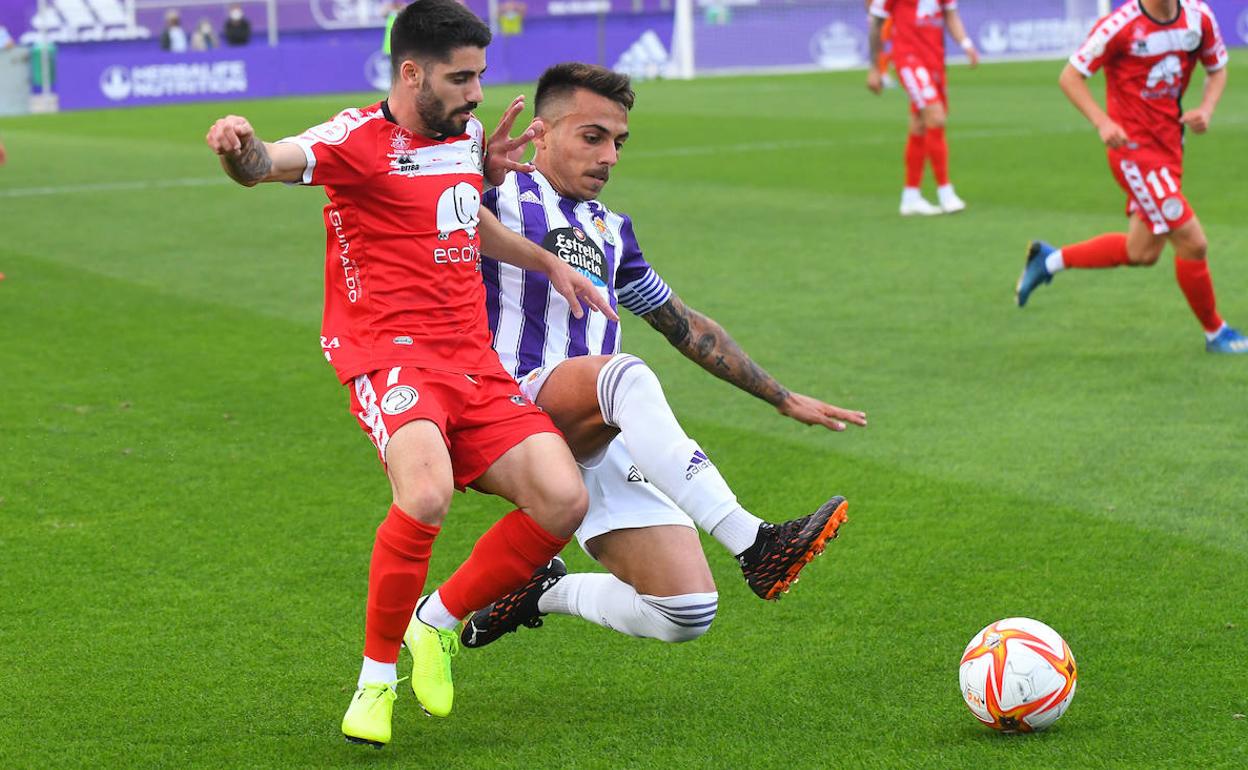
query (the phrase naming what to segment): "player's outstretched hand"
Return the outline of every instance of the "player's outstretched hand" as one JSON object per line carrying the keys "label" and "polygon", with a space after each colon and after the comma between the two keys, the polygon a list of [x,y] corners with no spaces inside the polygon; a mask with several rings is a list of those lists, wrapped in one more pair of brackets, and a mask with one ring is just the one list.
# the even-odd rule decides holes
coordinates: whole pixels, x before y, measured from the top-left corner
{"label": "player's outstretched hand", "polygon": [[227,155],[238,154],[247,143],[254,137],[255,133],[251,125],[244,117],[230,115],[216,121],[206,134],[206,143],[219,155]]}
{"label": "player's outstretched hand", "polygon": [[1120,125],[1113,121],[1108,119],[1096,127],[1101,139],[1108,147],[1117,149],[1122,147],[1129,143],[1129,138]]}
{"label": "player's outstretched hand", "polygon": [[484,176],[489,183],[496,186],[503,183],[507,171],[532,172],[535,168],[532,164],[520,162],[528,144],[541,135],[545,128],[539,118],[535,118],[521,135],[514,137],[510,136],[515,120],[525,107],[525,97],[519,94],[511,103],[500,119],[499,123],[487,140],[485,158]]}
{"label": "player's outstretched hand", "polygon": [[798,393],[790,393],[788,398],[776,407],[781,414],[808,425],[821,425],[836,432],[845,431],[848,422],[861,427],[867,426],[867,418],[864,412],[844,409]]}
{"label": "player's outstretched hand", "polygon": [[868,72],[867,76],[866,87],[873,93],[878,95],[882,93],[883,87],[883,81],[881,73],[876,68],[871,68]]}
{"label": "player's outstretched hand", "polygon": [[1202,108],[1197,108],[1183,113],[1180,119],[1181,123],[1198,134],[1202,134],[1207,132],[1211,119],[1211,115],[1210,111]]}
{"label": "player's outstretched hand", "polygon": [[553,287],[566,299],[575,318],[580,319],[584,314],[584,306],[602,313],[611,320],[618,321],[618,316],[608,301],[585,275],[556,257],[553,269],[548,272],[548,277]]}

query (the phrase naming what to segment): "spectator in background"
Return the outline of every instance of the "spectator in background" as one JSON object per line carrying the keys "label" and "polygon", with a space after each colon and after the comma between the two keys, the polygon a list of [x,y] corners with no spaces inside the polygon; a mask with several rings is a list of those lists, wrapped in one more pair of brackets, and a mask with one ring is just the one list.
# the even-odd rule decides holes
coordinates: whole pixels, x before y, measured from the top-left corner
{"label": "spectator in background", "polygon": [[251,25],[240,4],[234,2],[229,8],[227,18],[223,27],[222,36],[227,44],[231,46],[243,46],[249,43],[251,35]]}
{"label": "spectator in background", "polygon": [[15,43],[12,37],[5,26],[0,25],[0,50],[5,50],[14,47]]}
{"label": "spectator in background", "polygon": [[178,53],[185,53],[188,48],[188,38],[186,32],[181,26],[179,11],[170,8],[166,13],[166,26],[161,35],[160,41],[162,50]]}
{"label": "spectator in background", "polygon": [[218,41],[211,22],[208,18],[202,18],[198,24],[190,39],[190,46],[192,50],[201,51],[210,50],[218,47]]}
{"label": "spectator in background", "polygon": [[397,0],[393,0],[384,7],[387,11],[383,35],[383,43],[382,50],[388,57],[391,53],[391,45],[390,41],[391,31],[396,20],[399,14],[408,3]]}

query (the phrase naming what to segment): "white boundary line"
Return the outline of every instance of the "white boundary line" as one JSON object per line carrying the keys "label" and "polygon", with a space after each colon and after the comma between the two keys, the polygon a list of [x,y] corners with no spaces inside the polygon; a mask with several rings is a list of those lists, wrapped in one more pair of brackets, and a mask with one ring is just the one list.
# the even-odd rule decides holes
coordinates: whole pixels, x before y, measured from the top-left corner
{"label": "white boundary line", "polygon": [[0,190],[0,198],[19,198],[73,194],[119,192],[175,188],[212,186],[227,183],[231,180],[222,177],[186,178],[94,183],[75,185],[19,188],[7,190]]}
{"label": "white boundary line", "polygon": [[[700,145],[624,153],[624,159],[640,159],[699,156],[807,149],[825,147],[871,146],[901,143],[905,130],[900,129],[894,133],[848,139],[817,138]],[[116,192],[142,191],[160,189],[205,187],[228,184],[232,181],[222,176],[91,183],[76,185],[33,187],[0,190],[0,199]],[[1081,124],[1061,127],[1003,129],[954,130],[949,137],[953,140],[988,139],[1075,133],[1095,134],[1091,127]],[[1247,122],[1236,117],[1218,120],[1218,125],[1242,125]]]}

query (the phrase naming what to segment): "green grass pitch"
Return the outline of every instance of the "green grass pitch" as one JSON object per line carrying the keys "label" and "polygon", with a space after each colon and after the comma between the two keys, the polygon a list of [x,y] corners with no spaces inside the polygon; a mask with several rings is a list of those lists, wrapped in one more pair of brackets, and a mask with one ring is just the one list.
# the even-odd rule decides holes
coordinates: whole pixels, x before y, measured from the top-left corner
{"label": "green grass pitch", "polygon": [[[851,523],[784,601],[764,605],[746,589],[731,557],[707,541],[722,608],[709,635],[685,646],[630,639],[564,616],[456,659],[457,711],[447,720],[424,718],[407,689],[396,705],[394,742],[381,753],[344,744],[337,728],[358,670],[369,547],[390,495],[381,471],[317,345],[324,256],[320,190],[230,186],[201,140],[213,118],[239,111],[271,140],[300,130],[372,95],[41,116],[0,121],[11,159],[0,178],[0,580],[0,766],[284,767],[1199,767],[1248,765],[1248,360],[1209,356],[1168,266],[1061,275],[1020,312],[1011,293],[1029,237],[1067,243],[1123,227],[1122,202],[1094,133],[1057,91],[1058,62],[952,70],[951,168],[970,210],[954,217],[904,221],[896,216],[906,109],[903,93],[869,96],[858,73],[641,84],[628,147],[603,200],[634,217],[646,253],[687,302],[719,320],[788,387],[870,412],[870,428],[836,435],[796,425],[684,360],[637,318],[624,320],[624,347],[652,361],[689,433],[699,438],[746,504],[772,520],[806,513],[834,492],[849,496]],[[1070,712],[1046,735],[1005,738],[977,725],[959,698],[956,668],[964,643],[987,622],[1014,614],[1042,619],[1066,636],[1082,669]],[[1190,139],[1185,190],[1205,222],[1222,313],[1248,326],[1248,90],[1234,78],[1209,135]],[[444,579],[505,504],[458,495],[432,563],[431,582]],[[483,117],[488,127],[517,87],[489,89]],[[578,549],[568,549],[573,568],[594,568]]]}

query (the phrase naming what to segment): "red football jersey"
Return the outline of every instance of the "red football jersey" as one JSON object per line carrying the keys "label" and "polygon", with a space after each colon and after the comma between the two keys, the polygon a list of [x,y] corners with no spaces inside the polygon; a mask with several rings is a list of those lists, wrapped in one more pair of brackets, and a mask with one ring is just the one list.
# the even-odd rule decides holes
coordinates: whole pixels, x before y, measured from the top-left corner
{"label": "red football jersey", "polygon": [[1183,128],[1179,120],[1182,113],[1180,101],[1189,83],[1198,59],[1210,73],[1227,65],[1228,53],[1214,16],[1207,4],[1198,0],[1180,0],[1177,18],[1164,21],[1151,18],[1137,0],[1132,0],[1098,22],[1086,42],[1069,60],[1085,77],[1105,68],[1107,88],[1107,112],[1124,130],[1133,145],[1166,152],[1171,155],[1181,155]]}
{"label": "red football jersey", "polygon": [[914,57],[924,66],[934,69],[943,67],[945,59],[945,33],[944,14],[946,10],[957,9],[956,0],[873,0],[870,10],[871,15],[881,18],[892,18],[894,23],[893,54],[895,61],[901,63],[908,57]]}
{"label": "red football jersey", "polygon": [[345,110],[330,121],[283,140],[300,146],[309,161],[301,183],[323,186],[330,201],[323,210],[327,236],[322,348],[343,384],[359,374],[402,365],[466,373],[493,371],[500,367],[490,342],[480,268],[479,209],[482,187],[483,128],[474,116],[461,136],[430,139],[396,125],[384,101],[366,108]]}

